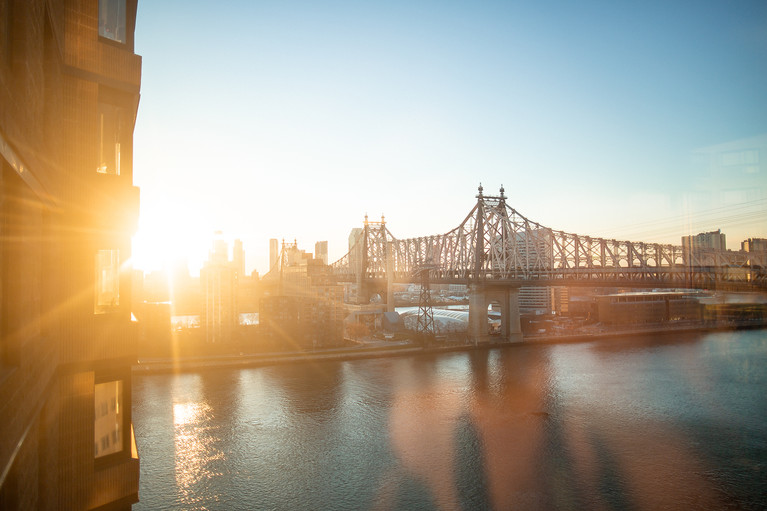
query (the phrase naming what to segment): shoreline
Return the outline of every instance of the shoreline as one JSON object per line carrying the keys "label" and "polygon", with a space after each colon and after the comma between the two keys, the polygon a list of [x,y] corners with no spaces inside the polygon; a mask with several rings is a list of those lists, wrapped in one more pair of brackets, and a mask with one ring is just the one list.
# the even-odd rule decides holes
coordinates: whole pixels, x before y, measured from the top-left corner
{"label": "shoreline", "polygon": [[181,359],[145,359],[132,366],[132,375],[196,372],[211,369],[224,369],[260,367],[293,363],[300,363],[353,360],[465,351],[483,350],[540,344],[561,344],[591,342],[605,339],[635,337],[653,335],[670,335],[684,333],[697,333],[767,328],[767,321],[734,324],[704,325],[700,324],[658,327],[642,329],[608,331],[562,335],[528,335],[519,342],[490,342],[479,344],[451,344],[440,346],[419,346],[401,343],[397,345],[343,348],[335,348],[315,351],[207,356]]}

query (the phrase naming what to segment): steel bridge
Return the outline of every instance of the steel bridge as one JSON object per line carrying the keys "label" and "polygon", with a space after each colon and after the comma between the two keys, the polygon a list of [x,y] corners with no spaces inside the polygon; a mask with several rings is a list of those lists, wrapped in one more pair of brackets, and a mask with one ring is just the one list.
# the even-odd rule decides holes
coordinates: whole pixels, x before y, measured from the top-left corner
{"label": "steel bridge", "polygon": [[555,230],[528,219],[507,204],[503,186],[498,196],[484,195],[481,184],[475,206],[457,227],[444,234],[398,240],[388,228],[383,217],[380,222],[365,221],[357,239],[347,254],[331,265],[333,274],[341,281],[356,281],[361,274],[364,280],[379,280],[392,276],[395,282],[410,282],[417,267],[427,262],[435,267],[431,275],[431,282],[471,284],[477,282],[543,286],[558,285],[695,288],[738,290],[767,290],[767,252],[738,252],[707,249],[686,250],[676,245],[614,240],[569,233]]}
{"label": "steel bridge", "polygon": [[[605,287],[692,288],[740,291],[767,291],[767,252],[741,252],[683,247],[676,245],[607,239],[558,231],[528,219],[509,205],[502,186],[498,196],[485,195],[480,184],[475,206],[457,227],[446,233],[399,240],[389,230],[383,216],[380,222],[365,221],[348,253],[331,265],[331,271],[338,281],[356,282],[361,295],[388,287],[388,302],[391,308],[391,283],[396,282],[412,282],[417,269],[425,264],[431,266],[431,282],[467,284],[470,291],[470,333],[472,329],[472,300],[476,301],[475,309],[479,310],[487,300],[509,302],[510,312],[515,315],[516,292],[520,286],[582,286]],[[485,318],[474,326],[479,336]]]}

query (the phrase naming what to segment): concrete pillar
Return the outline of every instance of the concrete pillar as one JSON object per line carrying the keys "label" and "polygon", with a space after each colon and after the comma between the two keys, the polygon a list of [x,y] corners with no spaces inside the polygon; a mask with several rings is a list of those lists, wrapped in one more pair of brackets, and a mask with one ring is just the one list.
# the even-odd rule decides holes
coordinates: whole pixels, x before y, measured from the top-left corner
{"label": "concrete pillar", "polygon": [[476,284],[471,284],[469,287],[469,317],[468,334],[471,341],[478,343],[489,342],[487,306],[486,290],[483,286]]}
{"label": "concrete pillar", "polygon": [[507,289],[507,311],[504,312],[502,317],[506,320],[507,327],[504,331],[508,342],[523,342],[519,309],[519,288],[515,287]]}

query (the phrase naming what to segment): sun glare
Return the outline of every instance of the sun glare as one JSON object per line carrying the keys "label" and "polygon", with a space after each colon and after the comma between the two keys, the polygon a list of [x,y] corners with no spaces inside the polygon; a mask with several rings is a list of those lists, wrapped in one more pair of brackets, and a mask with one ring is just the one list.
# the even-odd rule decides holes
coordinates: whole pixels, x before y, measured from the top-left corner
{"label": "sun glare", "polygon": [[142,202],[142,208],[138,231],[132,241],[133,267],[147,272],[172,268],[180,263],[186,263],[192,274],[196,274],[206,258],[213,231],[205,217],[205,211],[168,203],[159,205],[151,202]]}

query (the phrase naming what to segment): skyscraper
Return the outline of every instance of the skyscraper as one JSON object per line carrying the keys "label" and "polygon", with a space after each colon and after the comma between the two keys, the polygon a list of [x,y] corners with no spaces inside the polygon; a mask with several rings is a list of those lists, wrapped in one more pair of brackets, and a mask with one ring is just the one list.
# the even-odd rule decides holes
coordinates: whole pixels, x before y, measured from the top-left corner
{"label": "skyscraper", "polygon": [[131,365],[135,360],[136,325],[131,322],[131,269],[125,266],[131,255],[131,237],[137,227],[139,192],[133,185],[132,164],[133,129],[139,100],[141,58],[132,51],[137,0],[92,0],[83,2],[35,0],[2,0],[0,8],[0,256],[0,415],[0,509],[128,509],[138,498],[139,463],[131,423]]}
{"label": "skyscraper", "polygon": [[362,228],[352,228],[348,237],[349,255],[349,263],[352,268],[355,268],[355,271],[359,271],[359,267],[362,263],[363,252],[362,239],[364,232]]}
{"label": "skyscraper", "polygon": [[208,263],[223,265],[228,263],[228,243],[223,239],[223,235],[222,231],[215,231],[213,241],[209,254]]}
{"label": "skyscraper", "polygon": [[726,236],[720,230],[696,234],[693,236],[682,236],[681,242],[685,259],[688,260],[690,256],[700,250],[726,250]]}
{"label": "skyscraper", "polygon": [[324,264],[328,264],[328,241],[319,241],[315,243],[315,259],[321,260]]}
{"label": "skyscraper", "polygon": [[741,250],[748,252],[767,251],[767,239],[761,238],[749,238],[741,243]]}
{"label": "skyscraper", "polygon": [[236,302],[237,286],[237,275],[235,265],[228,260],[227,247],[223,240],[216,238],[213,243],[209,259],[204,265],[200,272],[200,283],[202,290],[203,304],[201,318],[201,323],[207,343],[218,343],[230,341],[237,322],[237,306]]}
{"label": "skyscraper", "polygon": [[232,264],[234,268],[237,273],[237,278],[242,279],[245,275],[245,255],[242,242],[240,239],[235,239],[233,245],[233,251]]}

